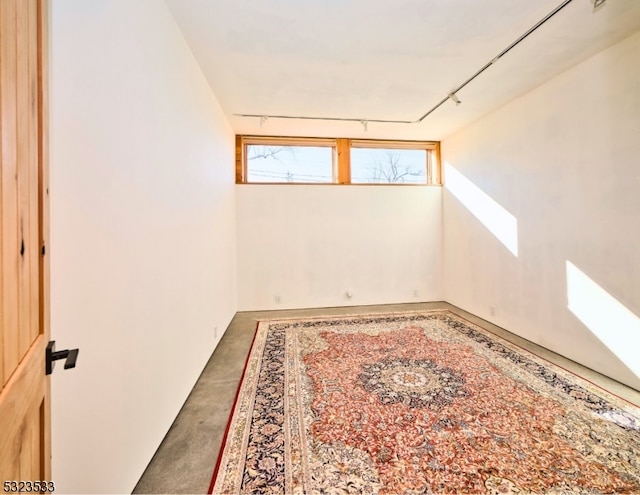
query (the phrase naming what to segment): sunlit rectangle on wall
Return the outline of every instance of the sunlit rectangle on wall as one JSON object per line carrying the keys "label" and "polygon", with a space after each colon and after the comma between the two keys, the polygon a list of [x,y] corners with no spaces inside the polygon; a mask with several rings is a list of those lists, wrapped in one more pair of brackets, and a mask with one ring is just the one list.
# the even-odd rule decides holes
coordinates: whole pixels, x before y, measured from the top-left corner
{"label": "sunlit rectangle on wall", "polygon": [[517,218],[449,164],[445,162],[444,169],[445,186],[513,255],[518,256],[518,241]]}
{"label": "sunlit rectangle on wall", "polygon": [[605,345],[640,379],[640,318],[569,261],[566,261],[566,268],[568,309]]}

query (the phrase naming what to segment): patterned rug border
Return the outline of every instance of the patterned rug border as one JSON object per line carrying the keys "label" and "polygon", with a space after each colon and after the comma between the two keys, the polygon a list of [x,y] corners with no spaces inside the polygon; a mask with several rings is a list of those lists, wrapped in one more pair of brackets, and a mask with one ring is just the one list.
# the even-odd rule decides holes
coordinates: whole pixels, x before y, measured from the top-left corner
{"label": "patterned rug border", "polygon": [[208,495],[212,495],[223,457],[223,453],[227,442],[233,418],[244,381],[249,362],[253,354],[255,347],[255,343],[259,327],[263,320],[258,320],[256,323],[254,333],[250,347],[246,357],[242,373],[236,391],[234,399],[227,421],[223,437],[212,476],[208,491]]}
{"label": "patterned rug border", "polygon": [[[604,394],[625,402],[636,408],[640,408],[640,403],[636,403],[626,398],[614,393],[595,382],[582,376],[575,372],[542,356],[536,352],[526,349],[518,344],[514,343],[492,331],[480,325],[473,323],[465,317],[450,311],[450,313],[466,321],[468,324],[482,328],[486,332],[490,333],[508,345],[533,355],[539,359],[569,374],[576,379],[587,383],[596,388]],[[576,365],[597,373],[608,379],[612,380],[626,387],[631,388],[615,380],[570,359],[562,356],[556,352],[538,345],[503,328],[502,330],[526,341],[532,345],[536,346],[570,361]],[[497,326],[489,322],[486,323]]]}
{"label": "patterned rug border", "polygon": [[[471,330],[489,333],[496,343],[526,357],[530,355],[544,362],[550,370],[560,374],[564,380],[566,375],[585,391],[589,394],[594,394],[609,403],[609,407],[617,408],[616,402],[620,401],[627,404],[629,408],[640,410],[640,404],[635,403],[608,390],[602,386],[546,358],[537,353],[511,341],[486,327],[481,324],[475,323],[466,317],[450,309],[426,309],[422,310],[397,311],[374,313],[359,313],[336,315],[317,315],[265,318],[257,319],[254,333],[249,351],[247,355],[232,407],[230,411],[208,493],[212,494],[216,483],[225,452],[239,399],[245,387],[245,380],[247,369],[257,351],[256,342],[262,325],[267,325],[266,331],[273,325],[278,323],[289,324],[296,322],[323,321],[342,321],[346,324],[369,318],[381,319],[386,317],[409,318],[413,316],[425,316],[434,314],[452,317],[463,321]],[[519,338],[525,339],[504,329],[500,329]],[[488,325],[496,326],[485,320],[481,320]],[[541,348],[551,352],[555,352],[545,348]],[[503,360],[509,358],[502,355]],[[527,340],[532,345],[538,345]]]}

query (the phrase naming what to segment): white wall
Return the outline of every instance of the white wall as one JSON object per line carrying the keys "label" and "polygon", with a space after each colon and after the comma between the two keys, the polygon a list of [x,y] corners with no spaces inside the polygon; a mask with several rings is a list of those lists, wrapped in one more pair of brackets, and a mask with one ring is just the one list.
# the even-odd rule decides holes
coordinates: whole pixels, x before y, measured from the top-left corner
{"label": "white wall", "polygon": [[[640,313],[640,32],[533,90],[442,142],[443,159],[517,218],[518,256],[507,250],[447,188],[444,193],[444,287],[446,300],[538,343],[640,390],[640,335],[637,317]],[[600,300],[582,301],[604,319],[599,338],[567,306],[567,260],[629,310],[628,325],[613,317],[619,309],[606,308]],[[622,359],[625,349],[636,351]],[[495,306],[495,316],[491,315],[490,306]]]}
{"label": "white wall", "polygon": [[53,376],[53,477],[61,493],[130,493],[172,422],[236,309],[234,150],[234,135],[163,1],[154,0],[55,0],[52,4],[51,75],[51,273],[52,335],[59,348],[80,347],[77,369],[65,371],[59,365]]}
{"label": "white wall", "polygon": [[[240,310],[324,307],[442,300],[441,264],[442,260],[442,216],[440,187],[284,185],[237,185],[238,303]],[[353,296],[350,300],[344,293],[351,289]],[[280,296],[280,304],[275,301],[276,295]]]}

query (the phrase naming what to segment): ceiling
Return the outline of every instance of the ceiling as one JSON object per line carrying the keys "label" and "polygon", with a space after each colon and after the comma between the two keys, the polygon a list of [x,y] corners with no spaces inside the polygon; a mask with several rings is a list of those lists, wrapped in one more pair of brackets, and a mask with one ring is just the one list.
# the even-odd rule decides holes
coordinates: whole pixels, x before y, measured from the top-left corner
{"label": "ceiling", "polygon": [[[539,28],[456,94],[463,104],[447,101],[420,122],[416,121],[563,2],[558,0],[166,0],[235,132],[241,134],[439,140],[605,48],[640,30],[640,0],[609,0],[594,12],[593,0],[572,0]],[[304,117],[308,119],[284,119],[276,118],[242,117],[237,114]],[[366,132],[361,120],[407,121],[411,123],[368,123]],[[314,119],[355,119],[351,122]]]}

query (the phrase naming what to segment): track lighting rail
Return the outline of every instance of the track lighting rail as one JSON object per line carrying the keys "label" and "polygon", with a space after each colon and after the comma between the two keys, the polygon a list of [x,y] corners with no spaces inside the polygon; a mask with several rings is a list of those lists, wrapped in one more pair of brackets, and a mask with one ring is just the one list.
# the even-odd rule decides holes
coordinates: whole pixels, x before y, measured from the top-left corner
{"label": "track lighting rail", "polygon": [[[259,118],[261,125],[268,119],[282,119],[355,122],[362,124],[366,132],[368,123],[412,124],[420,123],[448,100],[452,100],[456,105],[462,104],[456,94],[474,80],[505,55],[528,37],[574,0],[563,0],[560,4],[513,42],[461,84],[449,93],[433,107],[416,120],[393,120],[360,118],[322,117],[283,115],[245,114],[233,114],[237,116],[252,118]],[[606,2],[606,0],[594,0],[594,12]]]}

